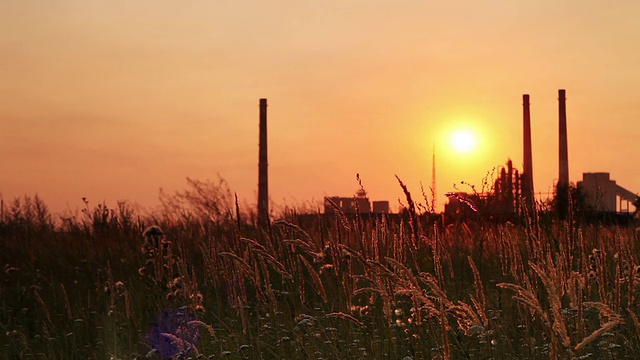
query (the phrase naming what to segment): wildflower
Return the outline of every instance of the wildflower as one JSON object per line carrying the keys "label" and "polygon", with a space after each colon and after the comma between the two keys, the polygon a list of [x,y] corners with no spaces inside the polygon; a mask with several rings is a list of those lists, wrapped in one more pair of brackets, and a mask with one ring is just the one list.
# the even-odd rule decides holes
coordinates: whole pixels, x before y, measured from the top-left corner
{"label": "wildflower", "polygon": [[161,230],[159,226],[154,225],[149,227],[143,232],[143,237],[148,238],[155,238],[159,239],[164,236],[164,232]]}
{"label": "wildflower", "polygon": [[171,357],[175,356],[181,351],[188,347],[194,347],[200,338],[199,328],[188,325],[192,319],[190,315],[185,312],[172,310],[166,310],[161,313],[153,323],[150,331],[148,332],[147,337],[153,348],[157,350],[159,355],[163,357]]}

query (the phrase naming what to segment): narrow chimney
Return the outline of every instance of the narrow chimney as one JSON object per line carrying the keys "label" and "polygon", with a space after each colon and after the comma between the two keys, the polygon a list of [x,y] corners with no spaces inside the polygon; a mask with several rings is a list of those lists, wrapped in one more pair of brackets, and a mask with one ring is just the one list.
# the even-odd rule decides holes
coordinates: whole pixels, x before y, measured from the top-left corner
{"label": "narrow chimney", "polygon": [[559,214],[561,218],[565,218],[569,209],[569,182],[568,159],[567,125],[566,120],[566,103],[565,90],[561,88],[558,92],[559,108],[559,176],[556,190],[556,194]]}
{"label": "narrow chimney", "polygon": [[531,127],[530,116],[530,108],[529,95],[524,93],[523,98],[523,148],[524,170],[521,177],[522,181],[522,194],[525,200],[529,210],[533,210],[534,198],[533,176],[532,153]]}
{"label": "narrow chimney", "polygon": [[566,103],[565,90],[562,89],[558,91],[559,95],[559,175],[558,186],[569,187],[568,155],[567,131],[566,114]]}
{"label": "narrow chimney", "polygon": [[266,226],[269,222],[268,197],[268,171],[267,148],[267,99],[263,98],[259,100],[259,132],[259,164],[258,195],[258,224],[261,226]]}

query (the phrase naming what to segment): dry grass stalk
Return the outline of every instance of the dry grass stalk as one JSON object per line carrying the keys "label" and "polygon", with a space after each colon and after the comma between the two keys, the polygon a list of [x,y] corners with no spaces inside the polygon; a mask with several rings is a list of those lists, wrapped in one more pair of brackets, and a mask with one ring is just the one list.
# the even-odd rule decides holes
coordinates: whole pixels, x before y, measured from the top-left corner
{"label": "dry grass stalk", "polygon": [[270,301],[272,307],[277,313],[278,309],[278,304],[273,288],[271,284],[271,280],[269,274],[268,269],[263,259],[258,258],[256,262],[257,262],[263,274],[263,278],[265,283],[264,285],[266,298]]}
{"label": "dry grass stalk", "polygon": [[284,265],[280,262],[273,256],[265,251],[261,251],[257,249],[254,249],[258,255],[259,255],[265,259],[268,263],[272,265],[279,274],[285,278],[290,279],[294,278],[293,277],[286,269]]}
{"label": "dry grass stalk", "polygon": [[432,274],[421,272],[418,277],[436,294],[440,301],[446,308],[450,308],[454,306],[454,305],[448,298],[445,292],[439,287],[437,279]]}
{"label": "dry grass stalk", "polygon": [[502,288],[508,289],[513,291],[517,294],[513,296],[513,298],[529,308],[531,310],[539,314],[543,323],[548,330],[552,330],[552,325],[548,318],[547,314],[543,310],[538,301],[536,297],[531,291],[524,288],[518,285],[507,283],[500,283],[495,286]]}
{"label": "dry grass stalk", "polygon": [[248,244],[252,247],[256,248],[259,252],[260,251],[266,252],[267,250],[263,245],[252,239],[251,239],[244,237],[239,237],[239,240]]}
{"label": "dry grass stalk", "polygon": [[244,288],[244,284],[241,284],[241,295],[237,300],[238,307],[237,308],[237,313],[239,313],[241,319],[242,327],[243,334],[247,334],[249,327],[249,322],[244,305],[247,303],[246,298],[246,289]]}
{"label": "dry grass stalk", "polygon": [[[350,230],[350,225],[349,220],[345,214],[335,202],[330,199],[331,198],[326,197],[325,199],[329,204],[334,211],[335,214],[343,228],[347,230]],[[339,233],[339,227],[337,230],[338,230]]]}
{"label": "dry grass stalk", "polygon": [[437,233],[433,236],[432,247],[433,260],[435,271],[437,278],[437,283],[439,287],[443,287],[444,283],[443,271],[441,261],[441,253],[442,249],[441,238]]}
{"label": "dry grass stalk", "polygon": [[187,321],[187,325],[192,326],[197,325],[203,327],[208,331],[211,336],[215,336],[215,332],[212,326],[201,321],[197,320],[193,320],[188,322]]}
{"label": "dry grass stalk", "polygon": [[383,313],[385,314],[387,321],[392,322],[392,307],[393,297],[390,295],[391,291],[391,287],[389,278],[380,276],[374,276],[374,282],[373,284],[378,291],[381,296],[383,303]]}
{"label": "dry grass stalk", "polygon": [[177,346],[178,350],[178,354],[185,352],[192,351],[193,351],[195,356],[199,356],[200,355],[197,349],[194,345],[189,342],[174,335],[169,333],[161,333],[160,335],[168,339],[174,344]]}
{"label": "dry grass stalk", "polygon": [[622,318],[619,314],[612,310],[609,306],[604,303],[600,302],[585,302],[582,304],[586,307],[593,307],[599,310],[600,312],[601,317],[605,317],[611,319],[617,319],[623,322]]}
{"label": "dry grass stalk", "polygon": [[338,244],[338,248],[342,250],[343,254],[347,254],[357,260],[362,264],[365,266],[368,266],[367,261],[360,253],[352,249],[347,246],[342,244]]}
{"label": "dry grass stalk", "polygon": [[240,265],[246,275],[250,277],[252,276],[252,269],[245,261],[245,260],[234,253],[228,252],[220,252],[218,255],[221,257],[228,257],[234,260],[235,260],[236,263]]}
{"label": "dry grass stalk", "polygon": [[392,258],[386,257],[385,256],[385,260],[395,268],[395,273],[401,275],[402,275],[411,282],[413,286],[418,287],[419,287],[418,284],[417,280],[413,274],[412,270],[408,269],[406,266]]}
{"label": "dry grass stalk", "polygon": [[633,262],[629,265],[631,266],[629,273],[628,290],[628,304],[635,304],[636,296],[635,289],[638,284],[640,273],[640,267]]}
{"label": "dry grass stalk", "polygon": [[128,290],[125,288],[123,293],[125,304],[125,314],[127,319],[131,319],[132,318],[131,313],[130,298]]}
{"label": "dry grass stalk", "polygon": [[306,302],[305,301],[305,280],[304,275],[302,270],[301,261],[299,256],[296,256],[295,260],[297,271],[293,273],[297,274],[298,292],[299,298],[302,303]]}
{"label": "dry grass stalk", "polygon": [[313,244],[313,241],[310,235],[305,231],[297,225],[283,220],[278,220],[273,222],[272,226],[282,226],[294,230],[303,236],[307,243],[312,244]]}
{"label": "dry grass stalk", "polygon": [[37,290],[34,290],[34,293],[37,300],[41,307],[44,314],[50,325],[53,325],[49,311],[45,303],[39,294]]}
{"label": "dry grass stalk", "polygon": [[575,350],[578,350],[582,348],[593,341],[601,335],[609,331],[616,326],[620,324],[624,323],[623,318],[618,314],[614,312],[605,304],[598,302],[584,302],[584,306],[587,307],[589,306],[597,308],[600,312],[601,317],[607,317],[609,321],[604,324],[598,329],[594,331],[588,336],[575,346]]}
{"label": "dry grass stalk", "polygon": [[581,341],[580,343],[575,346],[575,350],[579,350],[594,340],[601,335],[607,332],[614,327],[620,324],[621,322],[617,320],[611,320],[603,325]]}
{"label": "dry grass stalk", "polygon": [[60,283],[62,284],[60,284],[63,295],[64,304],[66,313],[69,320],[71,320],[73,319],[70,305],[68,297],[64,284]]}
{"label": "dry grass stalk", "polygon": [[635,335],[638,341],[640,341],[640,321],[639,321],[637,316],[633,311],[631,308],[627,308],[627,313],[628,313],[630,318],[631,318],[635,328]]}
{"label": "dry grass stalk", "polygon": [[381,258],[381,247],[386,245],[387,239],[386,217],[383,215],[380,222],[375,222],[375,231],[372,236],[371,243],[373,251],[373,259],[379,261]]}
{"label": "dry grass stalk", "polygon": [[358,295],[364,293],[370,292],[371,293],[375,293],[379,295],[382,295],[383,292],[379,289],[372,287],[363,287],[359,288],[354,291],[354,295]]}
{"label": "dry grass stalk", "polygon": [[572,308],[579,308],[580,304],[581,304],[582,294],[585,288],[586,282],[584,274],[576,272],[571,272],[566,283],[566,294],[569,300],[569,303]]}
{"label": "dry grass stalk", "polygon": [[313,282],[316,289],[319,293],[325,304],[329,302],[328,301],[324,287],[322,282],[317,272],[313,267],[306,259],[305,257],[299,254],[298,256],[304,265],[311,276]]}
{"label": "dry grass stalk", "polygon": [[442,338],[443,350],[444,354],[443,355],[445,360],[451,360],[451,350],[448,335],[449,328],[447,316],[446,315],[444,302],[440,302],[440,316],[441,334]]}
{"label": "dry grass stalk", "polygon": [[404,220],[401,219],[399,228],[397,234],[393,234],[391,257],[396,259],[401,262],[405,262],[406,258],[406,254],[407,248],[404,243],[405,234],[405,229]]}
{"label": "dry grass stalk", "polygon": [[593,247],[591,255],[589,255],[591,271],[592,271],[593,277],[597,283],[598,293],[599,297],[601,301],[609,302],[609,298],[608,283],[606,276],[605,268],[606,262],[606,252]]}
{"label": "dry grass stalk", "polygon": [[517,277],[512,266],[514,262],[511,255],[512,254],[511,247],[511,241],[507,240],[507,236],[504,234],[504,230],[502,228],[497,236],[498,243],[500,255],[499,257],[501,266],[502,274],[504,277],[510,273]]}
{"label": "dry grass stalk", "polygon": [[335,317],[343,319],[348,320],[356,324],[362,328],[366,328],[366,325],[357,319],[350,315],[342,312],[335,312],[324,315],[327,317]]}
{"label": "dry grass stalk", "polygon": [[390,270],[384,265],[378,261],[368,259],[366,262],[373,271],[373,267],[374,268],[380,271],[375,272],[376,275],[381,276],[393,278],[397,278],[396,274]]}
{"label": "dry grass stalk", "polygon": [[412,199],[411,195],[406,186],[396,174],[396,179],[397,179],[406,197],[408,204],[408,208],[409,214],[410,224],[412,231],[412,237],[410,237],[410,249],[412,256],[412,260],[417,266],[417,243],[420,238],[420,229],[416,214],[415,208],[415,204]]}
{"label": "dry grass stalk", "polygon": [[468,256],[468,261],[472,270],[474,278],[474,285],[476,293],[476,297],[471,296],[471,299],[475,306],[484,326],[488,325],[488,320],[485,313],[486,305],[486,299],[482,282],[479,272],[471,256]]}
{"label": "dry grass stalk", "polygon": [[468,336],[474,335],[471,331],[472,328],[484,328],[486,325],[480,317],[472,307],[465,303],[459,300],[458,305],[452,307],[447,310],[447,312],[451,313],[455,318],[461,330]]}
{"label": "dry grass stalk", "polygon": [[582,303],[583,303],[583,293],[587,284],[586,275],[581,273],[572,272],[568,280],[566,294],[568,295],[571,308],[577,309],[577,317],[575,322],[577,330],[576,338],[583,338],[585,335],[585,325],[583,321],[584,315]]}
{"label": "dry grass stalk", "polygon": [[[560,298],[561,296],[557,283],[561,285],[561,280],[556,276],[555,281],[552,281],[550,277],[539,267],[530,261],[529,265],[541,279],[547,291],[552,311],[553,321],[552,330],[558,335],[562,341],[562,343],[565,347],[569,347],[571,343],[570,339],[567,333],[566,326],[561,312],[562,306]],[[554,271],[550,264],[547,265]]]}
{"label": "dry grass stalk", "polygon": [[293,245],[302,249],[307,253],[313,253],[311,246],[306,242],[300,239],[286,239],[282,242],[288,244]]}
{"label": "dry grass stalk", "polygon": [[518,248],[519,244],[515,241],[511,241],[509,237],[504,241],[507,241],[511,253],[511,257],[510,257],[512,261],[511,272],[517,281],[524,284],[529,287],[531,286],[527,272],[524,267],[523,252]]}

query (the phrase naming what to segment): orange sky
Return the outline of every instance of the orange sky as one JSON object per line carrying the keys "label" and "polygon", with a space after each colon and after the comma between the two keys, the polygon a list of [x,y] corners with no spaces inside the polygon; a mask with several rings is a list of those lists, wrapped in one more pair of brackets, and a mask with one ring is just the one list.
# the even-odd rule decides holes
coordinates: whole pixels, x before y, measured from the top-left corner
{"label": "orange sky", "polygon": [[[171,191],[185,189],[187,176],[202,180],[222,175],[244,203],[256,203],[257,186],[258,98],[269,98],[270,194],[274,203],[319,203],[325,195],[350,196],[358,187],[354,174],[359,173],[372,200],[389,199],[394,209],[402,193],[393,174],[400,176],[418,198],[421,183],[431,184],[431,146],[436,145],[439,201],[444,204],[444,194],[462,180],[479,184],[485,174],[511,157],[519,168],[522,162],[521,95],[530,93],[536,191],[550,192],[557,175],[557,89],[567,89],[570,177],[575,183],[583,172],[608,171],[621,186],[640,193],[637,141],[640,137],[640,26],[640,1],[464,1],[373,0],[321,1],[317,0],[277,1],[149,1],[9,0],[0,3],[0,192],[5,200],[37,192],[55,211],[80,207],[84,195],[94,202],[127,199],[146,206],[156,206],[159,187]],[[446,137],[450,129],[466,124],[479,130],[481,150],[475,156],[453,154]]]}

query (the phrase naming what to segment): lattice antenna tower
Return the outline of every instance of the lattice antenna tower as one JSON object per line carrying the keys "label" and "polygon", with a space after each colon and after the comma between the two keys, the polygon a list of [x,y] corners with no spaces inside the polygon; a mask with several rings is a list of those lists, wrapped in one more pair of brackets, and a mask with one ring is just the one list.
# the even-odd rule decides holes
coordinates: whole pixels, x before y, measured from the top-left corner
{"label": "lattice antenna tower", "polygon": [[433,212],[436,212],[437,203],[436,170],[436,161],[435,144],[433,145],[432,156],[432,181],[431,188],[432,196],[431,207]]}

